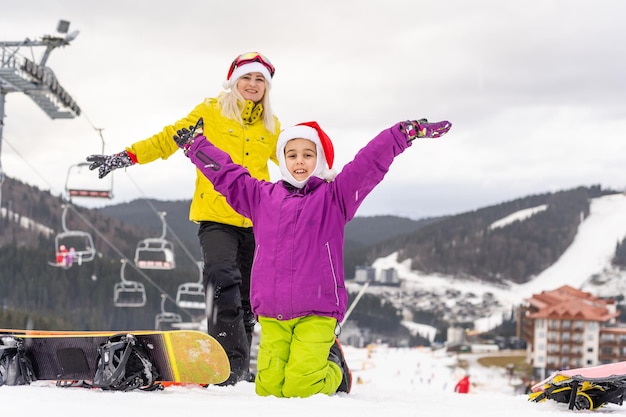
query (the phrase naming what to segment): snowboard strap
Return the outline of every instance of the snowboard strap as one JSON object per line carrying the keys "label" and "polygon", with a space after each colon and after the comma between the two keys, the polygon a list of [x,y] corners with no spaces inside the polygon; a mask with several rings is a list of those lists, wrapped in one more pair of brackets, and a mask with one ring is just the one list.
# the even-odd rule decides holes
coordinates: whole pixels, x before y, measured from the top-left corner
{"label": "snowboard strap", "polygon": [[136,337],[131,334],[119,334],[110,337],[108,341],[99,346],[98,351],[97,369],[93,381],[93,386],[108,390],[128,391],[136,389],[151,391],[164,388],[161,384],[157,382],[158,373],[148,356],[146,349]]}
{"label": "snowboard strap", "polygon": [[28,385],[36,379],[33,370],[32,363],[26,354],[24,346],[24,341],[20,338],[10,335],[0,336],[0,386],[5,385]]}

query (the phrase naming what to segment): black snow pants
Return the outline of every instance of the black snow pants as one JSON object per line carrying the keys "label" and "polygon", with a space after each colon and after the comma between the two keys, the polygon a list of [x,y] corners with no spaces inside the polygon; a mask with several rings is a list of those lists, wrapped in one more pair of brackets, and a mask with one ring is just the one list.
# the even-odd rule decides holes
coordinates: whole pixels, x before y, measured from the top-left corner
{"label": "black snow pants", "polygon": [[207,301],[208,334],[215,338],[223,347],[229,358],[231,369],[231,377],[223,384],[227,385],[234,384],[240,380],[249,378],[250,351],[255,320],[250,304],[250,276],[255,247],[255,242],[252,228],[244,228],[213,222],[204,221],[200,223],[198,235],[203,253],[203,283]]}

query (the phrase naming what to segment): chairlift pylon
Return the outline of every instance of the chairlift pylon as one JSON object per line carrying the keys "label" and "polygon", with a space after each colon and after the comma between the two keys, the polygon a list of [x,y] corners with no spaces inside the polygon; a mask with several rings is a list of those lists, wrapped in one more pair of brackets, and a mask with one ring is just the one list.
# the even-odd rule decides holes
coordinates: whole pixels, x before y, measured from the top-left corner
{"label": "chairlift pylon", "polygon": [[127,263],[126,259],[122,259],[122,265],[120,271],[120,275],[121,281],[114,285],[114,305],[117,307],[143,307],[146,303],[146,296],[145,287],[142,283],[135,281],[130,281],[125,278],[125,268]]}
{"label": "chairlift pylon", "polygon": [[155,238],[147,238],[140,241],[136,249],[134,261],[136,266],[141,269],[170,270],[175,268],[174,249],[172,243],[165,239],[167,227],[165,220],[166,212],[158,212],[159,216],[162,222],[162,232],[160,236]]}
{"label": "chairlift pylon", "polygon": [[188,282],[179,285],[176,297],[176,305],[182,308],[193,309],[199,309],[206,310],[206,299],[203,284],[203,273],[202,275],[203,265],[202,261],[197,263],[199,270],[199,280],[196,282]]}
{"label": "chairlift pylon", "polygon": [[95,246],[91,234],[87,232],[78,230],[70,230],[67,226],[66,216],[70,205],[63,205],[62,222],[62,231],[55,236],[55,251],[56,257],[55,262],[49,262],[50,266],[60,267],[67,269],[76,264],[81,265],[85,262],[93,261],[96,255]]}
{"label": "chairlift pylon", "polygon": [[[173,324],[182,322],[182,318],[178,313],[169,312],[165,310],[165,302],[167,297],[165,294],[161,294],[161,312],[155,316],[155,330],[170,330],[174,328]],[[168,324],[170,326],[163,326]]]}

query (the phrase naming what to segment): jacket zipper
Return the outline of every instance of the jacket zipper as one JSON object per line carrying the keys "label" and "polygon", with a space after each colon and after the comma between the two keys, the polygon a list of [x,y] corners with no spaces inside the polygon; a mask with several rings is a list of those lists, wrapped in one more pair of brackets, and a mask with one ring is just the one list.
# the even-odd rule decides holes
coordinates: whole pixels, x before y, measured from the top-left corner
{"label": "jacket zipper", "polygon": [[330,250],[330,246],[328,242],[326,242],[325,245],[327,250],[328,256],[329,261],[334,282],[334,289],[336,301],[336,305],[339,306],[339,305],[338,284],[332,260],[332,258]]}
{"label": "jacket zipper", "polygon": [[261,246],[257,244],[254,253],[251,268],[251,272],[254,268],[254,266],[256,262],[258,255],[260,247]]}

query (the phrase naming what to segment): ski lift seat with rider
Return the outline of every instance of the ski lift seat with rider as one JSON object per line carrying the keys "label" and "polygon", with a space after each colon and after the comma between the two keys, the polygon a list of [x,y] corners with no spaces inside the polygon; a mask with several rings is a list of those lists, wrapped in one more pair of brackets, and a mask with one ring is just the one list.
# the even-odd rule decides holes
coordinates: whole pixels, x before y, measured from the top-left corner
{"label": "ski lift seat with rider", "polygon": [[202,264],[201,261],[198,265],[200,272],[200,279],[196,282],[188,282],[179,285],[176,298],[176,305],[182,308],[206,310],[206,301],[205,292],[203,286]]}
{"label": "ski lift seat with rider", "polygon": [[58,248],[64,247],[69,248],[74,248],[72,255],[72,263],[67,264],[71,266],[74,260],[78,265],[82,265],[83,262],[89,262],[94,260],[95,256],[95,249],[92,237],[89,233],[80,231],[66,231],[58,234],[55,238],[55,247]]}
{"label": "ski lift seat with rider", "polygon": [[146,294],[145,287],[142,283],[135,281],[130,281],[125,278],[124,272],[127,261],[122,259],[122,264],[120,274],[121,281],[114,285],[114,305],[117,307],[143,307],[146,303]]}
{"label": "ski lift seat with rider", "polygon": [[71,260],[61,262],[49,263],[52,265],[62,267],[66,269],[71,267],[74,262],[81,266],[83,262],[89,262],[94,260],[96,254],[94,242],[92,236],[87,232],[76,230],[69,230],[66,221],[67,212],[69,205],[63,205],[62,224],[63,231],[59,233],[55,236],[55,251],[59,251],[61,247],[70,248],[74,248],[71,255]]}
{"label": "ski lift seat with rider", "polygon": [[167,226],[164,219],[166,212],[158,212],[162,222],[162,233],[160,237],[154,238],[148,238],[141,240],[136,248],[134,262],[137,267],[143,269],[170,270],[175,268],[174,249],[173,244],[165,239]]}

